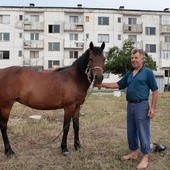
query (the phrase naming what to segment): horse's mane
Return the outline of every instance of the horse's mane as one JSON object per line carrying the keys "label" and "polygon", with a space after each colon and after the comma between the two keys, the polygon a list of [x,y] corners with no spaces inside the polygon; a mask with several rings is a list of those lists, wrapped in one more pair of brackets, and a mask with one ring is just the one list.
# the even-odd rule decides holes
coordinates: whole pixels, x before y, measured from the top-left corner
{"label": "horse's mane", "polygon": [[70,67],[71,66],[66,66],[64,67],[57,68],[53,71],[57,72],[65,69]]}
{"label": "horse's mane", "polygon": [[[83,56],[81,56],[76,60],[75,60],[71,66],[67,66],[55,69],[54,71],[60,71],[70,67],[75,66],[77,67],[78,73],[83,74],[84,74],[87,67],[89,60],[89,56],[91,51],[92,50],[88,49],[81,55]],[[93,53],[96,54],[100,54],[102,53],[102,49],[99,47],[93,47]]]}
{"label": "horse's mane", "polygon": [[[91,51],[92,50],[88,49],[84,52],[86,53],[83,53],[81,57],[79,57],[75,62],[74,61],[72,65],[75,66],[73,65],[77,65],[78,72],[81,74],[85,74],[84,73],[87,67],[89,60],[89,56]],[[101,47],[93,47],[92,52],[95,54],[93,55],[102,54],[103,50],[102,51]]]}
{"label": "horse's mane", "polygon": [[72,66],[76,66],[78,70],[78,72],[82,72],[80,73],[84,72],[87,67],[88,62],[89,58],[90,49],[89,49],[87,50],[86,51],[86,52],[82,54],[82,56],[78,58],[78,59],[73,62],[71,66],[67,66],[58,68],[54,70],[56,72],[66,69]]}
{"label": "horse's mane", "polygon": [[84,52],[86,53],[83,53],[81,57],[80,57],[75,61],[73,62],[72,66],[76,66],[78,71],[80,74],[84,73],[86,69],[88,64],[89,58],[90,49],[89,49]]}

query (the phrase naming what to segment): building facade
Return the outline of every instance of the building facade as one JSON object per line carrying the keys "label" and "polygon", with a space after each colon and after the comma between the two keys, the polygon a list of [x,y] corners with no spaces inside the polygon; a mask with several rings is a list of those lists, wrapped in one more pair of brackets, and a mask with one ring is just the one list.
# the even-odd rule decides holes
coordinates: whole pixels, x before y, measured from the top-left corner
{"label": "building facade", "polygon": [[156,74],[165,76],[165,84],[170,83],[170,15],[170,11],[168,7],[161,11],[135,10],[127,10],[122,5],[119,9],[89,8],[85,8],[80,4],[75,7],[37,7],[31,4],[29,6],[25,7],[4,6],[0,8],[0,68],[16,65],[32,67],[38,70],[47,70],[70,65],[88,48],[91,41],[97,46],[100,45],[104,41],[106,43],[105,54],[106,56],[109,50],[114,46],[122,47],[125,40],[130,39],[135,42],[135,46],[143,49],[151,55],[156,64],[157,68]]}

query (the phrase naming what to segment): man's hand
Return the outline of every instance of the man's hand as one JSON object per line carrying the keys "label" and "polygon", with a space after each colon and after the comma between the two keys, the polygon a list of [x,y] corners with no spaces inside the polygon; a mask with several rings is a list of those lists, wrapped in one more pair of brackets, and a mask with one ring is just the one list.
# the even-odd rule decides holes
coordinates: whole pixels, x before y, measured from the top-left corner
{"label": "man's hand", "polygon": [[155,108],[151,107],[150,108],[148,112],[148,116],[150,117],[151,120],[155,115]]}

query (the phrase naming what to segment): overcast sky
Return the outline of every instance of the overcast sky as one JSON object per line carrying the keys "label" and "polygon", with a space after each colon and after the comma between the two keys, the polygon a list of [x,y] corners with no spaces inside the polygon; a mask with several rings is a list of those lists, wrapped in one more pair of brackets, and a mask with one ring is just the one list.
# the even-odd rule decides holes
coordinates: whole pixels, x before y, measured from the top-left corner
{"label": "overcast sky", "polygon": [[125,9],[132,9],[151,10],[162,10],[165,8],[170,8],[170,0],[0,0],[0,6],[29,6],[30,3],[34,3],[36,5],[34,6],[53,7],[76,7],[78,3],[79,4],[82,4],[83,7],[96,8],[114,8],[116,9],[120,7],[118,6],[125,6]]}

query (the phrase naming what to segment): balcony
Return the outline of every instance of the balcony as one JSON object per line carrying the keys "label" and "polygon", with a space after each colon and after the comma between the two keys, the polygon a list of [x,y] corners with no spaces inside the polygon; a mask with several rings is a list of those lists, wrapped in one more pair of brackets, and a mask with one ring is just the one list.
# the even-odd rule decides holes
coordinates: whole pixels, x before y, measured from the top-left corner
{"label": "balcony", "polygon": [[65,31],[80,31],[80,32],[84,31],[84,25],[81,23],[75,23],[77,24],[73,23],[75,24],[71,23],[65,23],[64,28]]}
{"label": "balcony", "polygon": [[27,31],[31,30],[42,31],[44,30],[44,23],[42,22],[33,23],[29,21],[24,21],[24,30],[26,31],[29,30]]}
{"label": "balcony", "polygon": [[123,27],[123,32],[126,33],[142,33],[143,31],[143,29],[142,24],[138,24],[134,25],[124,24]]}
{"label": "balcony", "polygon": [[170,42],[161,42],[160,45],[160,50],[170,50]]}
{"label": "balcony", "polygon": [[23,58],[23,66],[27,66],[31,67],[36,66],[43,66],[44,65],[44,61],[43,58]]}
{"label": "balcony", "polygon": [[64,48],[72,48],[79,49],[83,49],[84,45],[84,41],[65,41],[64,46]]}
{"label": "balcony", "polygon": [[134,47],[141,49],[143,49],[143,42],[141,41],[136,42],[134,43]]}
{"label": "balcony", "polygon": [[160,59],[160,68],[170,68],[170,59]]}
{"label": "balcony", "polygon": [[44,48],[44,45],[43,40],[25,40],[24,43],[24,48],[26,49],[35,48],[33,49],[37,48],[35,49],[40,49]]}
{"label": "balcony", "polygon": [[64,59],[64,66],[69,66],[76,60],[78,59],[73,58],[75,59],[71,58],[73,59]]}
{"label": "balcony", "polygon": [[19,29],[23,29],[23,22],[20,21],[15,23],[15,27]]}
{"label": "balcony", "polygon": [[170,33],[170,25],[161,25],[160,28],[160,32],[161,34],[165,34]]}

